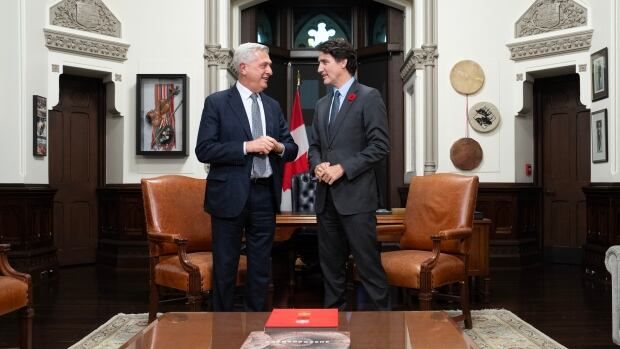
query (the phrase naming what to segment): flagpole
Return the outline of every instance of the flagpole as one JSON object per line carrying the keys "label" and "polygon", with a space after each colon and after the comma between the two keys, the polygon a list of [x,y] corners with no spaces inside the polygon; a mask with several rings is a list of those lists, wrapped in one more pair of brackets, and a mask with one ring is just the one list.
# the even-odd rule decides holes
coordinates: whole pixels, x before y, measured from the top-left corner
{"label": "flagpole", "polygon": [[298,70],[297,73],[297,88],[301,87],[300,86],[300,70]]}

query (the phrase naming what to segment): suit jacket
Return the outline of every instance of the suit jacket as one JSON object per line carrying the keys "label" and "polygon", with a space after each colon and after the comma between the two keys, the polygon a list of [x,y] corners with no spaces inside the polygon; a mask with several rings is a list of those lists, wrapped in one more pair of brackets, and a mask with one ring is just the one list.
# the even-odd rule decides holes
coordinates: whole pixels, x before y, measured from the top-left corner
{"label": "suit jacket", "polygon": [[[374,211],[378,208],[378,189],[373,166],[386,157],[389,151],[389,137],[385,105],[379,93],[376,89],[363,85],[355,81],[350,88],[334,121],[328,126],[330,105],[333,97],[333,92],[320,99],[316,105],[314,118],[310,133],[309,156],[311,171],[320,163],[341,164],[345,173],[340,179],[332,184],[330,193],[338,213],[346,215]],[[323,213],[328,185],[322,182],[317,186],[316,209],[317,213]]]}
{"label": "suit jacket", "polygon": [[[220,217],[235,217],[239,215],[246,203],[250,190],[250,177],[252,166],[253,154],[243,154],[243,142],[249,141],[253,139],[249,122],[237,87],[233,85],[230,89],[212,94],[205,101],[196,144],[195,152],[199,161],[210,164],[205,200],[205,210],[211,214]],[[294,160],[297,156],[298,148],[290,134],[289,129],[278,102],[261,92],[261,98],[265,115],[266,135],[270,136],[284,145],[285,149],[283,156],[271,152],[268,157],[273,173],[272,188],[275,208],[279,210],[281,195],[283,166],[285,162]]]}

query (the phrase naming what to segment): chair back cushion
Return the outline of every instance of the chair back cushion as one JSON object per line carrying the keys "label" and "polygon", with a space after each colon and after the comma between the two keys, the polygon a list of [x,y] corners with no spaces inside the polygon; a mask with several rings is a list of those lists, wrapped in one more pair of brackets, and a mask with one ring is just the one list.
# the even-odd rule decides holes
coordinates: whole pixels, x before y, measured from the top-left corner
{"label": "chair back cushion", "polygon": [[317,182],[313,175],[308,172],[305,172],[292,177],[292,208],[293,212],[308,212],[315,213],[315,201]]}
{"label": "chair back cushion", "polygon": [[[146,229],[148,233],[177,234],[188,239],[187,252],[199,251],[210,251],[212,245],[211,222],[210,215],[204,211],[204,198],[207,180],[175,175],[167,175],[159,177],[146,179],[141,181],[146,221]],[[176,247],[172,244],[165,244],[161,254],[176,253]]]}
{"label": "chair back cushion", "polygon": [[[474,211],[475,207],[478,187],[478,177],[447,173],[412,177],[409,189],[405,213],[405,223],[406,229],[400,241],[401,249],[432,250],[432,242],[430,236],[446,229],[465,228],[472,228]],[[442,241],[441,248],[442,253],[462,253],[459,241]]]}
{"label": "chair back cushion", "polygon": [[0,316],[19,309],[28,305],[28,284],[18,279],[8,276],[0,276]]}

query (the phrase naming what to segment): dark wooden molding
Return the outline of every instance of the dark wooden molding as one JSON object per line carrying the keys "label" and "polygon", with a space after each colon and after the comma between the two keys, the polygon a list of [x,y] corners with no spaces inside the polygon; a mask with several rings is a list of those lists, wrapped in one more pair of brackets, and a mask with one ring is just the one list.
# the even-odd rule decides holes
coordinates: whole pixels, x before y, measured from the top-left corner
{"label": "dark wooden molding", "polygon": [[604,264],[606,251],[610,246],[620,244],[620,183],[592,183],[582,189],[586,197],[586,218],[587,222],[586,243],[582,246],[583,254],[583,270],[585,278],[598,283],[611,284],[611,276]]}
{"label": "dark wooden molding", "polygon": [[120,269],[148,269],[148,245],[146,239],[145,221],[141,189],[140,184],[110,184],[97,189],[99,212],[99,230],[97,256],[97,263]]}

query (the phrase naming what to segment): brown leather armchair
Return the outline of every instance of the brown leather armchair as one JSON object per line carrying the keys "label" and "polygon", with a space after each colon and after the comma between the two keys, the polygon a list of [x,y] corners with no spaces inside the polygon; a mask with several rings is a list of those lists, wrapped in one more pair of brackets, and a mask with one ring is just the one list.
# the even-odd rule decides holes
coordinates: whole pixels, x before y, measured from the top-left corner
{"label": "brown leather armchair", "polygon": [[5,244],[0,244],[0,316],[18,310],[21,312],[20,347],[23,349],[28,349],[32,348],[32,319],[34,315],[34,311],[32,305],[32,289],[31,276],[26,274],[15,271],[8,263],[7,253],[10,249],[9,245]]}
{"label": "brown leather armchair", "polygon": [[[209,295],[212,289],[212,276],[213,272],[211,222],[210,215],[204,211],[204,197],[207,180],[167,174],[166,176],[141,180],[149,246],[150,262],[150,293],[149,322],[154,321],[159,301],[159,287],[162,286],[186,292],[189,308],[193,311],[199,310],[204,295]],[[238,286],[244,282],[247,269],[246,257],[241,255],[237,277]]]}
{"label": "brown leather armchair", "polygon": [[467,269],[474,212],[478,187],[478,177],[471,177],[455,174],[436,174],[428,176],[413,177],[410,184],[405,212],[404,224],[377,227],[386,232],[402,231],[400,250],[381,253],[381,259],[390,285],[419,290],[419,302],[421,310],[430,310],[433,294],[439,295],[436,289],[442,286],[456,283],[460,284],[460,297],[446,294],[441,297],[461,299],[462,314],[454,318],[458,321],[464,320],[466,328],[472,328],[472,323],[469,305],[469,293]]}

